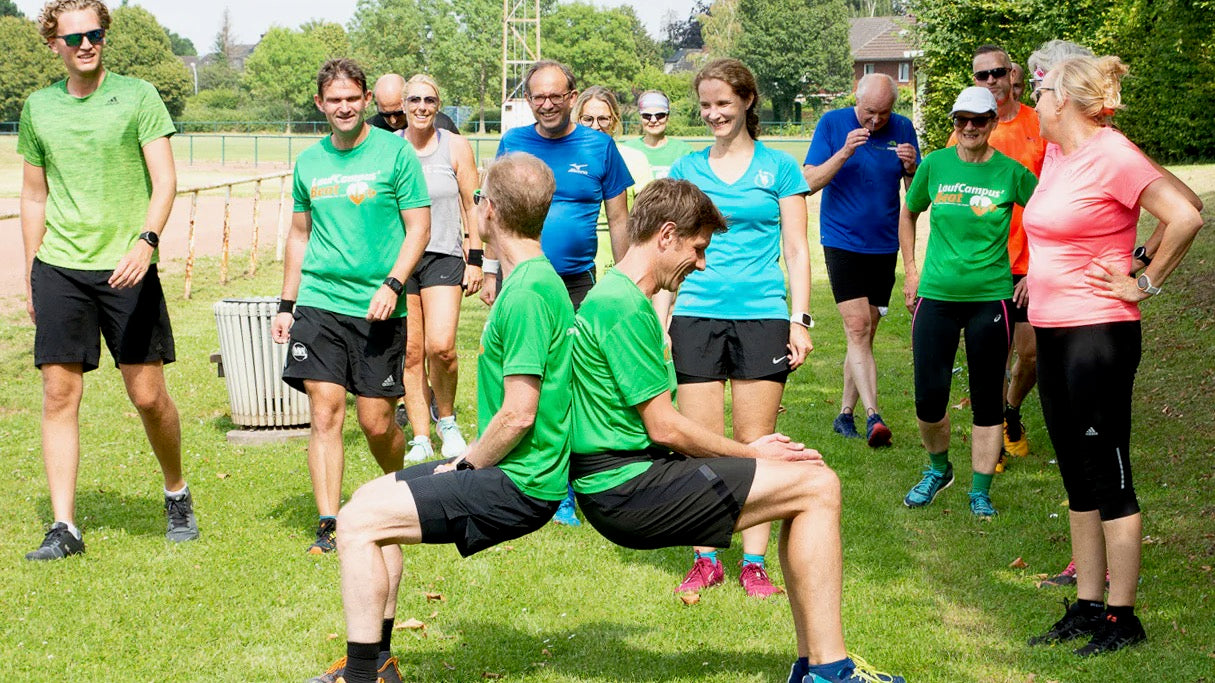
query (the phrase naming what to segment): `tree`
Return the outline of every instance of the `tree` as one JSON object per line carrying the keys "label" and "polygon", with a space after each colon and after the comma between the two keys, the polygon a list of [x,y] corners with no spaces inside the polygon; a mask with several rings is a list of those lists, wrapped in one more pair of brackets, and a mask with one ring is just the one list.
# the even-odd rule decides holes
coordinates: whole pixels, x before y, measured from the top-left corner
{"label": "tree", "polygon": [[25,16],[12,0],[0,0],[0,17],[8,17],[25,18]]}
{"label": "tree", "polygon": [[431,17],[439,12],[435,6],[444,0],[359,0],[348,31],[356,59],[370,74],[396,73],[406,77],[423,70],[423,65],[435,63],[426,58],[434,49],[430,36],[449,44],[454,36],[435,35],[431,27]]}
{"label": "tree", "polygon": [[852,68],[848,38],[847,12],[843,0],[739,0],[738,9],[740,22],[744,28],[737,45],[738,55],[751,69],[756,76],[760,90],[772,103],[774,118],[779,121],[788,121],[794,109],[794,100],[798,95],[809,92],[840,92],[847,89],[851,81]]}
{"label": "tree", "polygon": [[225,8],[222,15],[221,24],[212,45],[212,53],[206,57],[205,62],[199,69],[199,85],[202,90],[224,90],[237,91],[240,86],[240,77],[232,65],[236,43],[236,39],[230,17],[229,9]]}
{"label": "tree", "polygon": [[467,92],[476,94],[475,100],[479,118],[478,132],[485,133],[485,111],[487,107],[500,105],[500,91],[498,87],[502,64],[500,29],[501,9],[498,0],[454,0],[455,11],[460,20],[459,39],[463,47],[462,53],[467,60]]}
{"label": "tree", "polygon": [[148,81],[154,85],[172,116],[177,117],[184,110],[186,99],[193,91],[192,81],[184,64],[172,51],[167,33],[150,12],[138,6],[122,5],[111,13],[111,27],[106,36],[106,66],[114,72]]}
{"label": "tree", "polygon": [[683,19],[679,18],[673,11],[669,11],[665,18],[661,28],[663,39],[662,43],[672,54],[679,49],[700,49],[703,45],[701,29],[699,17],[708,11],[709,0],[697,0],[688,17]]}
{"label": "tree", "polygon": [[301,25],[300,29],[307,36],[317,41],[323,46],[327,58],[349,57],[351,53],[351,47],[349,38],[344,28],[339,24],[321,20],[311,20]]}
{"label": "tree", "polygon": [[326,59],[325,48],[320,42],[300,32],[280,27],[272,27],[265,33],[257,47],[246,61],[243,80],[253,96],[266,102],[275,102],[280,106],[286,121],[288,130],[298,111],[312,105],[317,72]]}
{"label": "tree", "polygon": [[170,44],[173,54],[179,56],[197,56],[197,51],[191,40],[180,35],[166,28],[165,32]]}
{"label": "tree", "polygon": [[5,46],[0,52],[0,121],[13,121],[18,119],[24,101],[31,93],[64,77],[61,60],[48,50],[38,31],[35,23],[22,17],[4,16],[0,18],[0,45]]}
{"label": "tree", "polygon": [[580,87],[603,85],[619,95],[629,93],[642,65],[637,52],[636,40],[631,30],[630,17],[616,9],[601,10],[585,3],[561,4],[552,14],[541,19],[543,57],[559,60],[571,67]]}
{"label": "tree", "polygon": [[641,20],[637,15],[633,5],[621,5],[614,9],[625,17],[628,22],[630,31],[634,36],[636,53],[643,65],[650,65],[661,66],[664,57],[662,44],[650,36]]}
{"label": "tree", "polygon": [[703,42],[710,58],[730,57],[736,54],[738,40],[742,32],[742,27],[738,13],[738,0],[715,0],[706,12],[698,16]]}

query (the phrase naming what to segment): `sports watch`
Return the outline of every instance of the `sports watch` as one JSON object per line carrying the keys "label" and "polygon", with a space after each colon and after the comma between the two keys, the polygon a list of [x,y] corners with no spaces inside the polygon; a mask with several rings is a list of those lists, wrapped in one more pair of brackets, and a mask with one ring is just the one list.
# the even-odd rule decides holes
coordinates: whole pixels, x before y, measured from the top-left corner
{"label": "sports watch", "polygon": [[404,286],[402,282],[394,277],[390,276],[384,280],[383,284],[391,289],[398,296],[403,292]]}
{"label": "sports watch", "polygon": [[144,231],[137,238],[145,242],[154,249],[157,249],[159,244],[159,236],[157,233],[150,231]]}
{"label": "sports watch", "polygon": [[457,462],[455,468],[458,471],[470,470],[474,470],[477,468],[470,462],[465,458]]}
{"label": "sports watch", "polygon": [[814,327],[814,321],[812,317],[809,313],[802,312],[792,314],[789,319],[790,323],[799,325],[805,328],[809,329]]}
{"label": "sports watch", "polygon": [[1137,278],[1137,287],[1140,291],[1150,295],[1156,295],[1162,292],[1162,288],[1152,285],[1150,277],[1145,272]]}
{"label": "sports watch", "polygon": [[1151,264],[1152,258],[1147,255],[1146,250],[1146,245],[1136,247],[1133,252],[1133,258],[1143,263],[1145,267]]}

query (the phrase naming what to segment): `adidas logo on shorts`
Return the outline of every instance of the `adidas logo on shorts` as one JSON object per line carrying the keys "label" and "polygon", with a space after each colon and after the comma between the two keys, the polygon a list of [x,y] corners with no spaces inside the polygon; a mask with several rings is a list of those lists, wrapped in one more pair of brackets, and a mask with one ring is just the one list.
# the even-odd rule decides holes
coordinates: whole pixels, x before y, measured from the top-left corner
{"label": "adidas logo on shorts", "polygon": [[392,376],[388,376],[381,384],[381,387],[390,387],[394,385],[395,381]]}
{"label": "adidas logo on shorts", "polygon": [[1085,435],[1090,437],[1094,437],[1099,435],[1097,431],[1091,426],[1086,431]]}

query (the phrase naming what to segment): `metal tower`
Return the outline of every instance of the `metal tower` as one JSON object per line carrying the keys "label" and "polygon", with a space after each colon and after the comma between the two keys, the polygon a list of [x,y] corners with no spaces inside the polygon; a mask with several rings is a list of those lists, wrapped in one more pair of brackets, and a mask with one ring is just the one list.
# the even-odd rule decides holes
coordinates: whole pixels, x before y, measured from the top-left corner
{"label": "metal tower", "polygon": [[512,127],[531,124],[534,120],[523,94],[523,77],[532,64],[541,59],[540,14],[540,0],[503,0],[502,57],[502,98],[501,123],[503,132]]}

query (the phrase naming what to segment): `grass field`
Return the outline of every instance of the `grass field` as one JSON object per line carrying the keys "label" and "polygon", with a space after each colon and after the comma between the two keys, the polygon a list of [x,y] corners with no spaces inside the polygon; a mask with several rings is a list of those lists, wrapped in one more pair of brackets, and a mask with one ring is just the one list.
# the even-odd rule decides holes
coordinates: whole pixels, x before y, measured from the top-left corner
{"label": "grass field", "polygon": [[[912,681],[1215,681],[1215,621],[1211,618],[1215,557],[1215,364],[1211,360],[1215,299],[1210,289],[1215,238],[1208,228],[1158,298],[1144,304],[1144,350],[1135,402],[1134,463],[1146,534],[1139,611],[1150,637],[1144,645],[1097,660],[1079,661],[1066,648],[1030,649],[1023,643],[1059,617],[1068,589],[1037,589],[1037,576],[1063,568],[1069,553],[1063,491],[1034,395],[1025,406],[1032,453],[996,479],[992,496],[1002,515],[986,524],[967,515],[965,485],[954,486],[927,509],[910,512],[899,503],[926,461],[915,434],[908,313],[895,305],[877,338],[883,413],[895,434],[895,447],[879,452],[833,437],[829,424],[837,408],[844,340],[815,247],[815,353],[789,382],[779,429],[822,450],[843,481],[845,564],[844,624],[850,649]],[[22,681],[303,681],[344,652],[337,559],[305,555],[315,517],[302,442],[258,448],[230,447],[227,395],[207,356],[219,348],[210,304],[224,296],[275,295],[280,281],[277,263],[219,288],[213,262],[198,265],[193,300],[170,299],[179,358],[166,372],[182,416],[185,460],[203,534],[198,542],[177,546],[164,542],[158,469],[115,370],[106,366],[86,377],[78,521],[86,533],[87,555],[51,564],[27,564],[21,556],[38,544],[50,516],[39,446],[40,378],[31,363],[33,328],[22,313],[0,317],[0,373],[8,378],[0,402],[0,433],[5,455],[1,480],[0,601],[7,615],[0,622],[0,670]],[[589,528],[549,528],[465,560],[449,547],[408,547],[397,620],[418,619],[425,629],[397,631],[394,648],[407,680],[465,682],[497,677],[532,682],[758,683],[783,680],[795,646],[786,597],[752,602],[736,585],[739,548],[725,551],[728,585],[705,592],[698,605],[686,607],[670,593],[689,565],[688,549],[638,552],[616,548]],[[463,379],[456,407],[466,436],[472,436],[475,411],[475,349],[486,312],[478,301],[466,301],[459,339]],[[347,426],[346,494],[378,473],[352,417]],[[1208,222],[1215,217],[1215,166],[1177,169],[1204,197]],[[13,138],[0,137],[0,198],[14,185]],[[967,410],[955,408],[954,461],[965,473]],[[166,292],[181,292],[182,265],[163,265]],[[951,403],[963,405],[965,376],[958,376]]]}

